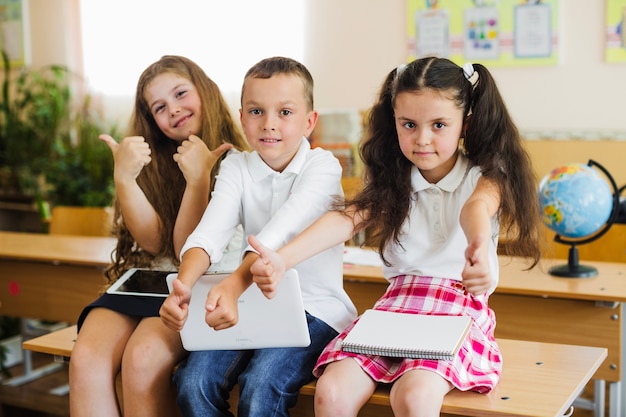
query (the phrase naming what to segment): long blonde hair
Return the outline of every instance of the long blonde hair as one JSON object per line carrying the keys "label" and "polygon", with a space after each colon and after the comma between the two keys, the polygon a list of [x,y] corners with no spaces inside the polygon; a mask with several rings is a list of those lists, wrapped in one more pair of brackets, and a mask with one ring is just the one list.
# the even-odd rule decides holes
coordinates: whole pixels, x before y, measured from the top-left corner
{"label": "long blonde hair", "polygon": [[[173,245],[173,231],[185,187],[185,180],[181,171],[171,156],[176,153],[178,143],[165,135],[156,124],[144,95],[147,86],[158,76],[165,73],[171,73],[191,81],[197,89],[201,103],[202,119],[200,132],[196,133],[205,143],[209,149],[213,150],[223,143],[231,143],[238,150],[248,150],[249,146],[233,117],[218,87],[195,62],[185,57],[167,55],[147,67],[141,75],[137,85],[134,108],[130,122],[128,136],[143,136],[152,150],[152,162],[145,167],[137,179],[139,185],[158,214],[162,225],[160,238],[161,248],[158,254],[151,254],[143,250],[139,246],[126,227],[117,201],[115,202],[114,233],[118,239],[116,250],[112,265],[105,272],[109,281],[114,281],[126,270],[131,267],[147,267],[156,259],[166,258],[174,264],[178,264]],[[211,190],[220,166],[219,160],[211,170]]]}

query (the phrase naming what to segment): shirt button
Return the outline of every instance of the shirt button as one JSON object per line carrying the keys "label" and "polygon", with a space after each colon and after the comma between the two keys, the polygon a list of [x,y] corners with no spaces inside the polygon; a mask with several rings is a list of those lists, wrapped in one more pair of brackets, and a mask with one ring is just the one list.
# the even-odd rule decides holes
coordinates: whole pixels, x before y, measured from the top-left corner
{"label": "shirt button", "polygon": [[439,211],[440,206],[439,205],[438,203],[434,203],[433,206],[433,210],[435,211]]}
{"label": "shirt button", "polygon": [[274,193],[274,198],[277,198],[278,197],[278,193]]}
{"label": "shirt button", "polygon": [[440,223],[435,223],[433,226],[434,230],[439,231],[440,229]]}

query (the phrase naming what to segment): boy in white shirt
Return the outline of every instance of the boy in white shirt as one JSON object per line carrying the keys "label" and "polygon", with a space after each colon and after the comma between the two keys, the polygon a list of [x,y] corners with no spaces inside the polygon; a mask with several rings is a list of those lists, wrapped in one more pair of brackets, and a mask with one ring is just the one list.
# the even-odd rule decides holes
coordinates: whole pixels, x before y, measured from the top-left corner
{"label": "boy in white shirt", "polygon": [[[255,234],[270,248],[279,249],[329,209],[334,197],[341,194],[341,165],[330,152],[320,149],[311,149],[307,139],[315,126],[317,114],[313,106],[313,78],[304,65],[289,58],[274,57],[260,61],[247,72],[242,88],[240,116],[243,130],[254,152],[233,152],[223,161],[210,202],[197,228],[188,238],[181,252],[182,261],[173,291],[163,304],[160,315],[168,327],[180,331],[186,319],[192,286],[211,264],[220,261],[224,249],[238,226],[243,225],[245,236]],[[179,392],[177,401],[185,416],[231,416],[227,400],[233,385],[240,384],[238,416],[288,416],[288,409],[296,403],[299,389],[313,378],[312,369],[319,355],[328,342],[356,317],[356,310],[344,290],[342,277],[343,245],[337,245],[297,265],[311,339],[310,347],[225,351],[193,351],[179,367],[174,377]],[[237,299],[249,285],[254,285],[249,269],[259,255],[247,247],[240,267],[208,293],[206,323],[216,330],[226,329],[237,323]],[[259,285],[266,296],[270,299],[277,288]]]}

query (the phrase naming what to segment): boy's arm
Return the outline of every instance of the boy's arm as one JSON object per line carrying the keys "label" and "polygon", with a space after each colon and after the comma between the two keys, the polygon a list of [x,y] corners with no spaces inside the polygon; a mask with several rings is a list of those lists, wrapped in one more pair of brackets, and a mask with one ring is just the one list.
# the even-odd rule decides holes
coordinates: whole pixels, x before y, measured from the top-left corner
{"label": "boy's arm", "polygon": [[474,191],[461,210],[460,223],[468,242],[468,246],[465,252],[466,262],[462,275],[465,287],[471,294],[480,294],[489,290],[492,279],[489,267],[489,242],[492,233],[491,226],[491,219],[498,211],[500,203],[500,196],[497,186],[490,180],[481,176]]}
{"label": "boy's arm", "polygon": [[234,272],[209,291],[205,306],[206,313],[205,320],[208,325],[216,330],[226,329],[235,325],[238,321],[238,300],[241,295],[252,283],[252,275],[250,272],[250,267],[259,256],[253,252],[247,252],[242,262]]}
{"label": "boy's arm", "polygon": [[280,248],[329,210],[335,196],[342,194],[341,183],[342,170],[338,160],[327,151],[311,150],[306,162],[293,186],[290,191],[289,197],[256,235],[266,245],[275,249]]}
{"label": "boy's arm", "polygon": [[161,318],[168,328],[176,331],[180,331],[187,319],[188,307],[191,296],[191,289],[195,283],[199,278],[211,265],[210,258],[206,252],[200,248],[194,247],[186,251],[183,255],[177,278],[173,283],[173,287],[172,291],[165,300],[162,305],[159,312]]}

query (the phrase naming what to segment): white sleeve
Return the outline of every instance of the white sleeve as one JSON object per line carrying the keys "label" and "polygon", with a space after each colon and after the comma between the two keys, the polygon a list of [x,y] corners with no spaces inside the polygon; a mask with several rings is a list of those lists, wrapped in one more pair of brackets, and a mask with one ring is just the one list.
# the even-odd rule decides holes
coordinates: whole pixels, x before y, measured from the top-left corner
{"label": "white sleeve", "polygon": [[[318,148],[311,150],[308,158],[294,183],[289,197],[257,236],[265,245],[275,250],[283,246],[310,225],[329,209],[334,197],[343,194],[341,183],[342,167],[332,153]],[[249,251],[254,250],[249,246],[244,250]]]}

